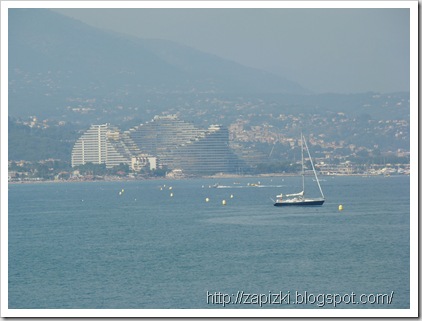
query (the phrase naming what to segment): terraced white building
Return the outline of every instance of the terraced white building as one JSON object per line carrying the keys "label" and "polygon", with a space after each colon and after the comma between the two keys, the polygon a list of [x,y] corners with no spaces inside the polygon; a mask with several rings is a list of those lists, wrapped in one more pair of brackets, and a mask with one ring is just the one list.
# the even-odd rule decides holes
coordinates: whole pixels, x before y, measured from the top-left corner
{"label": "terraced white building", "polygon": [[87,163],[100,164],[105,164],[108,169],[123,163],[128,165],[135,170],[139,170],[148,163],[148,155],[144,155],[130,138],[126,134],[122,133],[115,127],[107,123],[102,125],[92,125],[76,142],[72,150],[71,163],[72,167],[83,165]]}
{"label": "terraced white building", "polygon": [[171,170],[178,169],[188,174],[199,175],[211,175],[217,173],[238,173],[240,166],[240,161],[229,146],[228,135],[228,129],[220,125],[212,125],[207,129],[196,128],[193,124],[180,120],[174,116],[156,116],[152,121],[142,124],[122,133],[115,127],[109,124],[93,125],[77,140],[72,151],[72,167],[83,165],[89,162],[96,164],[106,164],[107,169],[122,164],[128,164],[134,171],[138,171],[149,164],[150,169],[163,166]]}
{"label": "terraced white building", "polygon": [[240,161],[229,146],[229,140],[228,129],[220,125],[212,125],[207,129],[201,129],[196,127],[192,124],[181,120],[174,116],[156,116],[153,120],[135,127],[125,132],[132,140],[142,152],[152,155],[157,156],[161,165],[168,167],[170,169],[181,169],[186,173],[192,174],[207,175],[218,173],[235,173],[239,171],[240,165]]}

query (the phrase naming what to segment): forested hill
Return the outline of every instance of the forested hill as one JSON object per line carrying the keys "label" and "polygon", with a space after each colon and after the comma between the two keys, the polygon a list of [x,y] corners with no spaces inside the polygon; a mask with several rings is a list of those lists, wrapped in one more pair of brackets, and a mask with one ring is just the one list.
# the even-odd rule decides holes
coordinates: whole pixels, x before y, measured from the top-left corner
{"label": "forested hill", "polygon": [[65,161],[70,161],[71,151],[76,140],[79,136],[78,127],[74,125],[66,124],[61,125],[44,123],[43,127],[31,127],[30,124],[24,124],[14,119],[9,117],[8,124],[8,160],[21,160],[36,161],[48,159],[59,159]]}
{"label": "forested hill", "polygon": [[46,116],[60,115],[76,102],[95,101],[96,105],[106,108],[124,103],[133,105],[145,100],[146,95],[152,94],[221,93],[237,94],[248,93],[277,93],[300,94],[309,92],[298,84],[266,72],[247,67],[234,62],[169,41],[134,38],[94,28],[81,22],[45,9],[9,9],[9,116],[25,116],[39,114]]}

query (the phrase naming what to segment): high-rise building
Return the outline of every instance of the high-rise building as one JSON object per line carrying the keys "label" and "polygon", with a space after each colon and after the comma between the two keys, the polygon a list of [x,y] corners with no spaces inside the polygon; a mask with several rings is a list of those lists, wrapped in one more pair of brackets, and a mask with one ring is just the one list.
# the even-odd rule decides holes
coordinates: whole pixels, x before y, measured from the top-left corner
{"label": "high-rise building", "polygon": [[83,165],[90,162],[94,164],[105,164],[108,169],[123,163],[130,166],[134,171],[138,171],[147,165],[151,169],[164,166],[171,170],[182,170],[185,174],[204,175],[211,175],[217,173],[238,173],[241,167],[241,163],[239,159],[233,152],[229,146],[228,137],[228,129],[220,125],[212,125],[207,129],[196,128],[193,124],[180,120],[175,116],[156,116],[152,121],[142,124],[122,133],[115,127],[109,124],[93,125],[76,141],[72,151],[72,167]]}
{"label": "high-rise building", "polygon": [[230,148],[228,140],[228,129],[220,125],[212,125],[207,129],[200,129],[189,123],[178,119],[176,116],[156,116],[153,120],[135,127],[125,132],[139,148],[145,153],[157,156],[161,165],[166,166],[170,169],[182,169],[184,173],[192,174],[209,175],[221,172],[224,173],[238,173],[241,166],[240,161]]}
{"label": "high-rise building", "polygon": [[[126,134],[122,133],[115,127],[107,123],[102,125],[92,125],[76,142],[72,151],[72,158],[71,163],[72,167],[83,165],[88,163],[99,164],[105,164],[108,169],[123,163],[128,165],[135,170],[139,170],[148,164],[149,155],[142,154],[137,146]],[[154,165],[155,167],[155,158],[153,160]]]}

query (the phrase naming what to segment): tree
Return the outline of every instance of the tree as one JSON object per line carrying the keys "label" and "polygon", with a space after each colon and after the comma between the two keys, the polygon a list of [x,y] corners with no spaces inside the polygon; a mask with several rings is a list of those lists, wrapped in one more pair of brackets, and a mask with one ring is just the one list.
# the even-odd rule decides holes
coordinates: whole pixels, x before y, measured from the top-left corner
{"label": "tree", "polygon": [[122,176],[126,176],[130,172],[129,165],[127,164],[121,163],[118,165],[113,167],[110,171],[111,174]]}
{"label": "tree", "polygon": [[106,164],[94,164],[91,162],[86,163],[86,164],[78,166],[77,168],[82,175],[105,176],[107,173]]}

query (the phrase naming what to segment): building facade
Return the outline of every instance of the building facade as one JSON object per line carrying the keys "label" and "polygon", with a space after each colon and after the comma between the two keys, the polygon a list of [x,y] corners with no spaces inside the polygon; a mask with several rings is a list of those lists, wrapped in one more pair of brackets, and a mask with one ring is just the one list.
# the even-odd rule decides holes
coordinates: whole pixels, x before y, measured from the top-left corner
{"label": "building facade", "polygon": [[164,167],[170,170],[179,170],[186,174],[199,175],[212,175],[218,173],[238,173],[243,164],[229,146],[229,138],[228,129],[220,125],[212,125],[207,129],[196,128],[193,124],[180,120],[174,116],[156,116],[153,120],[135,127],[123,133],[110,124],[92,125],[76,142],[72,151],[72,168],[89,163],[98,164],[105,164],[108,169],[123,163],[128,165],[134,171],[139,171],[148,165],[151,170]]}
{"label": "building facade", "polygon": [[125,132],[142,152],[155,156],[160,160],[160,165],[172,169],[181,169],[185,174],[210,175],[217,173],[238,173],[242,163],[229,147],[229,140],[228,129],[220,125],[212,125],[207,129],[196,128],[193,124],[183,121],[174,116],[156,116],[153,120],[135,127]]}
{"label": "building facade", "polygon": [[[88,163],[99,164],[105,164],[108,169],[123,163],[129,165],[133,170],[138,171],[149,164],[148,160],[150,156],[142,153],[137,146],[126,134],[122,133],[115,127],[107,123],[102,125],[92,125],[76,142],[73,148],[71,158],[71,163],[72,167],[83,165]],[[152,157],[151,161],[155,164],[156,160]]]}

